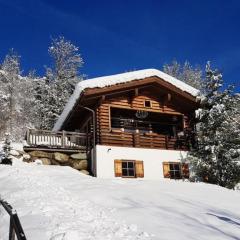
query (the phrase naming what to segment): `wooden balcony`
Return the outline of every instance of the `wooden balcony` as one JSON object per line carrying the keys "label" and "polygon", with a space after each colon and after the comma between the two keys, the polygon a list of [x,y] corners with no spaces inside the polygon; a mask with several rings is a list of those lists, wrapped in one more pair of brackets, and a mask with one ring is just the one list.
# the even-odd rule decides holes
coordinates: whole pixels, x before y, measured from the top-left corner
{"label": "wooden balcony", "polygon": [[103,145],[107,145],[120,146],[130,147],[149,148],[161,149],[178,150],[189,150],[189,145],[186,138],[185,137],[179,138],[181,137],[171,137],[167,135],[163,135],[155,133],[147,133],[131,132],[127,132],[119,130],[113,130],[110,132],[101,132],[99,140],[99,143]]}
{"label": "wooden balcony", "polygon": [[55,132],[44,130],[28,129],[27,131],[26,138],[27,146],[26,144],[25,148],[42,148],[46,149],[79,150],[86,150],[90,149],[92,143],[91,142],[91,136],[84,133],[61,131]]}

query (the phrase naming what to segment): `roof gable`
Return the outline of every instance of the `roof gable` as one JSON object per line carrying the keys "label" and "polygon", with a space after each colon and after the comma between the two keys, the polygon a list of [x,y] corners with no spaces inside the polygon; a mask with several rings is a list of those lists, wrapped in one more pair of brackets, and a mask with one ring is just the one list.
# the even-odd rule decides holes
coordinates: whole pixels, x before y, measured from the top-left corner
{"label": "roof gable", "polygon": [[53,130],[59,130],[75,105],[81,94],[87,89],[99,88],[103,88],[121,84],[143,79],[153,77],[157,77],[176,88],[191,95],[191,96],[195,97],[199,94],[199,90],[198,90],[183,82],[167,74],[155,69],[146,69],[142,70],[113,75],[95,78],[79,82],[76,86],[75,90],[65,107],[54,127]]}
{"label": "roof gable", "polygon": [[76,87],[78,89],[79,93],[89,88],[101,88],[110,86],[123,83],[129,82],[146,78],[156,76],[173,85],[185,92],[187,92],[193,96],[197,96],[199,92],[198,90],[183,82],[161,71],[154,69],[147,69],[145,70],[141,70],[112,75],[94,78],[79,82]]}

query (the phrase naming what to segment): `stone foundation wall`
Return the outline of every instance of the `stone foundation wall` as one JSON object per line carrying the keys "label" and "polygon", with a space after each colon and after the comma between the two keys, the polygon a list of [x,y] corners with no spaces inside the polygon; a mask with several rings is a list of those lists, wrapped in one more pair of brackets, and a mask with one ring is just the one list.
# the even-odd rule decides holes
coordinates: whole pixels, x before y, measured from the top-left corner
{"label": "stone foundation wall", "polygon": [[26,152],[22,151],[20,152],[15,150],[11,152],[13,156],[18,158],[22,157],[23,161],[29,163],[34,162],[39,164],[48,165],[52,165],[69,166],[85,174],[89,175],[88,168],[88,164],[87,157],[85,152],[71,153],[54,152],[40,151],[37,150],[33,151]]}

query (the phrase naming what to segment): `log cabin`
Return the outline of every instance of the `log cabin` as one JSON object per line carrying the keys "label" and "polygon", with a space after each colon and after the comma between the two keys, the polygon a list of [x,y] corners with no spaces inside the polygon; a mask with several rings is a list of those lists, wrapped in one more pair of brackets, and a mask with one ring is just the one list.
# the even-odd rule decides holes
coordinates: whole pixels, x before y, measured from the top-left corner
{"label": "log cabin", "polygon": [[[197,96],[199,91],[183,82],[172,77],[167,74],[155,69],[146,69],[142,70],[129,72],[86,80],[78,83],[73,94],[69,100],[53,129],[53,132],[67,132],[81,134],[79,137],[68,137],[68,142],[72,142],[72,146],[80,146],[84,145],[88,156],[89,168],[93,176],[104,178],[124,177],[132,178],[160,179],[164,178],[177,179],[189,177],[189,166],[185,159],[190,146],[194,144],[194,114],[198,106]],[[80,136],[85,136],[84,142]]]}

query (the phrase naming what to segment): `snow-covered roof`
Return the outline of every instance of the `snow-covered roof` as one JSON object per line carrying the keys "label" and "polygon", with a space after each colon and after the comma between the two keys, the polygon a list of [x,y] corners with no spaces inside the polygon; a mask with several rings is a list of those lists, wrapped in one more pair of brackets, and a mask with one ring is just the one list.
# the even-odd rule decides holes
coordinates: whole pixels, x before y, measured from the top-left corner
{"label": "snow-covered roof", "polygon": [[199,94],[199,90],[198,90],[183,82],[163,72],[156,69],[143,69],[145,70],[140,70],[107,76],[99,77],[82,81],[77,84],[74,92],[70,98],[63,111],[56,123],[53,129],[55,131],[59,130],[67,117],[74,106],[80,95],[85,89],[92,88],[101,88],[110,86],[123,83],[129,82],[155,76],[160,78],[165,81],[173,85],[183,91],[186,92],[195,97]]}

